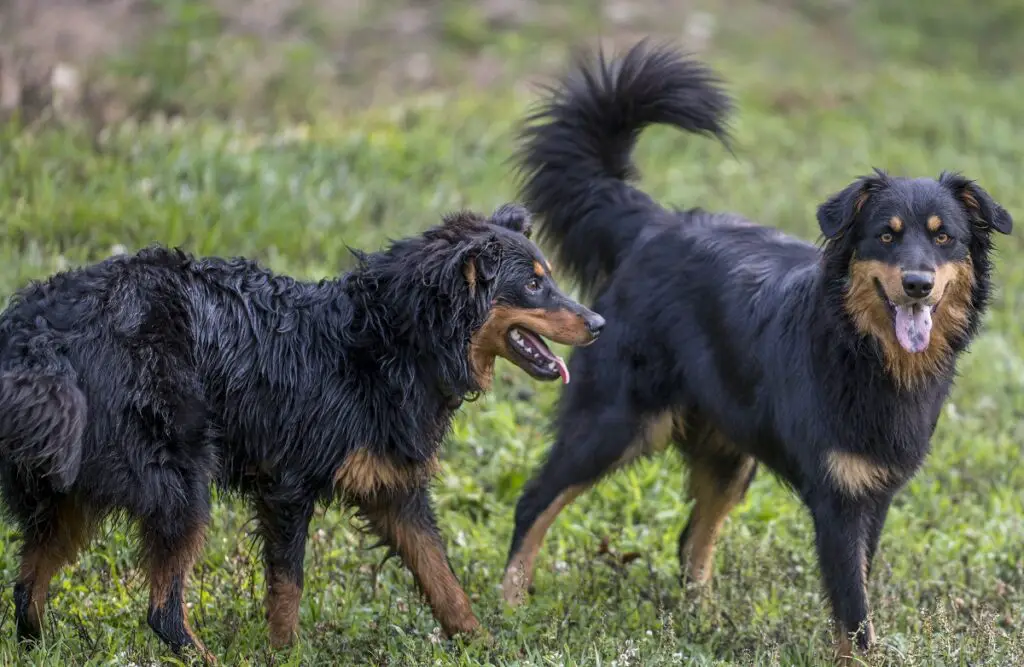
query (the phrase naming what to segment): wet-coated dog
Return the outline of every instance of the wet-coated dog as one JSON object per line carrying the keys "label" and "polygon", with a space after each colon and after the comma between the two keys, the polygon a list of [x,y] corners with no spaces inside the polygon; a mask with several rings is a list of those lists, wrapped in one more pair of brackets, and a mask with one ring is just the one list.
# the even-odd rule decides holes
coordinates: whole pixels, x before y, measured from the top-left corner
{"label": "wet-coated dog", "polygon": [[490,217],[458,213],[421,235],[398,241],[382,252],[360,255],[357,269],[339,278],[310,284],[274,274],[245,259],[198,258],[159,246],[62,273],[21,290],[0,318],[0,482],[6,504],[24,539],[15,591],[17,635],[28,640],[39,635],[49,583],[61,567],[73,561],[102,518],[114,512],[137,520],[143,564],[150,584],[148,624],[175,651],[191,645],[205,658],[213,659],[190,628],[185,607],[185,584],[203,546],[213,483],[251,498],[258,519],[267,581],[266,609],[272,645],[288,644],[297,634],[307,529],[316,503],[337,497],[358,509],[382,542],[403,558],[446,634],[473,631],[479,624],[449,564],[430,503],[428,484],[438,465],[438,448],[462,399],[490,387],[496,356],[507,358],[538,380],[567,379],[564,366],[540,337],[572,345],[591,343],[604,325],[602,318],[564,295],[553,281],[547,260],[529,239],[530,221],[524,208],[507,204]]}
{"label": "wet-coated dog", "polygon": [[540,239],[552,243],[562,269],[595,296],[594,307],[610,321],[598,344],[575,352],[569,362],[574,381],[561,398],[556,424],[557,438],[543,466],[519,498],[504,585],[505,599],[517,604],[531,585],[536,555],[558,512],[604,475],[672,442],[687,458],[692,512],[677,546],[685,574],[697,584],[710,580],[714,545],[728,513],[743,497],[760,462],[793,487],[812,513],[821,570],[837,623],[839,656],[870,646],[873,635],[865,586],[891,499],[923,463],[959,356],[974,337],[989,297],[992,234],[1011,232],[1012,217],[979,186],[960,175],[945,173],[938,180],[897,178],[880,171],[857,180],[821,205],[817,216],[825,241],[821,248],[730,213],[666,210],[630,183],[632,147],[644,126],[661,123],[727,140],[726,118],[733,104],[708,68],[667,48],[640,44],[621,59],[583,66],[552,93],[526,124],[520,156],[526,204],[541,218]]}

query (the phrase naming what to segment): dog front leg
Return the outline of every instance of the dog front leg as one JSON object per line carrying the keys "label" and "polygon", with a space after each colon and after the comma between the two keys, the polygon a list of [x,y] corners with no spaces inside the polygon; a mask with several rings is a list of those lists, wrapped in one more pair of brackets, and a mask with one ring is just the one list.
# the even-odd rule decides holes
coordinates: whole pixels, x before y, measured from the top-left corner
{"label": "dog front leg", "polygon": [[866,577],[868,565],[867,542],[868,523],[867,508],[837,494],[830,493],[809,502],[815,525],[819,565],[831,604],[837,627],[837,660],[839,664],[848,664],[856,648],[858,652],[865,653],[871,648],[875,638],[873,626],[868,616],[869,612],[866,588]]}
{"label": "dog front leg", "polygon": [[425,596],[436,618],[447,636],[475,631],[479,628],[479,623],[472,610],[471,603],[451,569],[436,524],[427,489],[420,487],[407,492],[384,493],[360,502],[360,508],[371,527],[392,550],[398,555],[413,574],[419,588]]}
{"label": "dog front leg", "polygon": [[259,523],[259,532],[262,539],[267,591],[265,601],[271,647],[281,648],[291,644],[297,639],[299,631],[299,611],[304,581],[304,558],[309,524],[312,517],[314,505],[311,499],[295,502],[287,491],[274,494],[268,493],[259,498],[256,504]]}

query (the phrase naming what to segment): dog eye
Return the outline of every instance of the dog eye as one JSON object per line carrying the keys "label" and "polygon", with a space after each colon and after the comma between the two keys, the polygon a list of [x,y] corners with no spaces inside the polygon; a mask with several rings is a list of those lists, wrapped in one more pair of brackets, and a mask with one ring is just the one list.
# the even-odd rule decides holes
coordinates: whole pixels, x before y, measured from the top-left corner
{"label": "dog eye", "polygon": [[894,235],[889,232],[885,232],[880,235],[879,239],[882,243],[887,244],[892,243],[894,239]]}
{"label": "dog eye", "polygon": [[952,239],[949,235],[943,232],[936,235],[934,241],[940,245],[945,245],[949,243]]}
{"label": "dog eye", "polygon": [[537,278],[532,278],[527,282],[526,287],[527,291],[534,293],[540,291],[541,287],[541,281]]}

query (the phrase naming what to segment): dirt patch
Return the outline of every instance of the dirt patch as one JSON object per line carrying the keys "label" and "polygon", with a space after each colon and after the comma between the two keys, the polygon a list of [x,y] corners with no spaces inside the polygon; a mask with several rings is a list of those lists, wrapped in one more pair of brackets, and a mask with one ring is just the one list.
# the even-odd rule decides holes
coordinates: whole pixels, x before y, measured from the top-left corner
{"label": "dirt patch", "polygon": [[37,0],[10,0],[0,12],[0,111],[7,113],[18,111],[33,117],[51,106],[61,110],[79,106],[85,93],[86,68],[132,47],[152,23],[153,16],[146,3],[135,0],[50,0],[44,3]]}
{"label": "dirt patch", "polygon": [[673,24],[669,17],[681,13],[665,0],[611,0],[584,7],[579,3],[550,3],[539,0],[483,0],[474,3],[439,0],[12,0],[0,4],[0,114],[19,114],[25,119],[84,116],[103,124],[134,114],[209,112],[225,115],[307,116],[312,109],[383,102],[419,90],[467,82],[482,87],[505,85],[524,66],[551,60],[587,35],[615,36]]}

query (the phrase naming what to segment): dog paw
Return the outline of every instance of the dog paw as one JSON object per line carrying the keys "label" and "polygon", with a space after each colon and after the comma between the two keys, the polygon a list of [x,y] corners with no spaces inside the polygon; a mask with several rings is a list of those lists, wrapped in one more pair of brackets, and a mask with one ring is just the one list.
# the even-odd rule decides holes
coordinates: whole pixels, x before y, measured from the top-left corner
{"label": "dog paw", "polygon": [[507,569],[502,584],[502,592],[503,598],[508,605],[512,607],[517,607],[524,603],[528,592],[528,583],[526,574],[523,568],[514,564]]}

